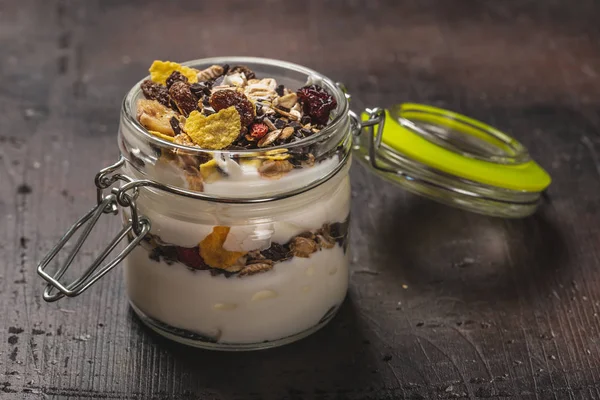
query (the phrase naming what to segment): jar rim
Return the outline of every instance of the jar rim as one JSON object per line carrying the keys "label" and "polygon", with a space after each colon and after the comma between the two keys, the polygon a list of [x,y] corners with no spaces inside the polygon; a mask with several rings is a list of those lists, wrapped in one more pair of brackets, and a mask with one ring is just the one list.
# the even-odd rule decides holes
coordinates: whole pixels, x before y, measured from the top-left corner
{"label": "jar rim", "polygon": [[125,120],[140,134],[151,142],[163,147],[183,150],[190,155],[198,154],[220,152],[232,155],[245,155],[263,151],[270,151],[280,149],[290,150],[307,147],[318,141],[326,139],[333,135],[348,115],[349,107],[349,102],[344,92],[333,80],[322,74],[309,68],[290,62],[274,59],[258,57],[250,57],[224,56],[222,57],[213,57],[191,60],[180,64],[186,66],[193,66],[201,64],[259,64],[281,68],[305,74],[309,77],[313,77],[324,83],[326,87],[334,96],[337,102],[336,115],[326,126],[317,133],[292,143],[284,144],[261,149],[233,149],[215,150],[182,145],[165,140],[149,133],[147,129],[142,126],[133,113],[133,103],[141,91],[140,85],[144,80],[149,79],[149,75],[145,76],[130,89],[123,100],[121,110]]}

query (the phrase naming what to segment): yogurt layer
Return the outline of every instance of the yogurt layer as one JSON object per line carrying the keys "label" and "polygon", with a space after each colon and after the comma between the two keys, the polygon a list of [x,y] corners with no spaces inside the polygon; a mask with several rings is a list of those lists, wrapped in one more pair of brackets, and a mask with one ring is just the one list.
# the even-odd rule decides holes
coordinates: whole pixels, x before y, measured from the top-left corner
{"label": "yogurt layer", "polygon": [[222,343],[255,343],[280,339],[306,330],[319,323],[332,307],[339,307],[345,296],[348,283],[348,260],[341,247],[337,245],[333,248],[316,252],[308,258],[295,257],[290,260],[277,264],[270,271],[250,276],[238,277],[212,276],[209,271],[193,271],[179,263],[169,265],[163,261],[158,262],[150,260],[145,249],[138,247],[127,258],[125,264],[125,280],[131,301],[145,314],[166,324],[200,334]]}

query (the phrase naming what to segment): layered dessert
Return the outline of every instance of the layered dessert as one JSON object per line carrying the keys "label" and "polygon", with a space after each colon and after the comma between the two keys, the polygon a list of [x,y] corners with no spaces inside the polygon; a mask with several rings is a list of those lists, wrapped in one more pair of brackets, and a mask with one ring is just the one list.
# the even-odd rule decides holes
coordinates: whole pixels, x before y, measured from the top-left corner
{"label": "layered dessert", "polygon": [[[245,65],[217,65],[196,69],[171,62],[155,61],[150,68],[150,78],[140,83],[141,97],[137,99],[135,113],[138,122],[154,140],[152,161],[136,156],[136,149],[129,152],[128,174],[138,178],[142,176],[209,196],[207,201],[148,190],[141,191],[137,202],[140,213],[151,220],[152,230],[125,260],[125,275],[132,306],[152,328],[177,340],[206,347],[230,347],[285,341],[320,327],[332,317],[345,296],[348,282],[347,240],[350,190],[343,144],[321,146],[317,139],[333,118],[337,103],[333,95],[317,83],[308,81],[304,86],[294,88],[278,83],[274,77],[259,76]],[[268,203],[235,202],[235,199],[258,198],[274,195],[284,195]],[[298,189],[320,180],[320,184],[303,191]],[[210,202],[210,196],[220,199],[226,197],[228,201]]]}

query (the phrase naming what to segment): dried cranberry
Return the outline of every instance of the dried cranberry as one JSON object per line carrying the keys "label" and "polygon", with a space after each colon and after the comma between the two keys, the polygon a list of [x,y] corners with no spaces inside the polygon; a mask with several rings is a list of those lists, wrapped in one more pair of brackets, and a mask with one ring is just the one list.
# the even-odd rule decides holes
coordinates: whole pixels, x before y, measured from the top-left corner
{"label": "dried cranberry", "polygon": [[167,88],[169,88],[176,82],[183,82],[187,84],[189,79],[178,71],[173,71],[169,77],[167,78],[166,83]]}
{"label": "dried cranberry", "polygon": [[242,93],[237,92],[233,90],[219,90],[211,95],[210,100],[210,104],[216,112],[229,107],[234,106],[239,113],[242,127],[246,126],[253,122],[255,114],[255,107],[246,96]]}
{"label": "dried cranberry", "polygon": [[251,125],[250,131],[250,135],[254,138],[261,138],[267,134],[269,130],[268,126],[266,124],[262,123],[255,123]]}
{"label": "dried cranberry", "polygon": [[329,117],[331,111],[336,108],[337,104],[336,100],[326,91],[321,87],[317,85],[309,85],[311,86],[306,86],[298,90],[297,94],[300,102],[303,106],[303,110],[305,114],[310,116],[313,123],[325,125],[327,124]]}
{"label": "dried cranberry", "polygon": [[207,265],[202,258],[199,252],[199,248],[197,247],[190,248],[182,247],[177,246],[177,260],[182,263],[191,268],[201,270],[208,269]]}
{"label": "dried cranberry", "polygon": [[164,105],[168,107],[169,105],[169,95],[168,91],[166,87],[150,80],[145,80],[141,85],[142,92],[146,98],[151,100],[155,100]]}
{"label": "dried cranberry", "polygon": [[193,111],[197,109],[197,105],[198,101],[197,97],[191,92],[189,84],[179,81],[173,83],[169,90],[169,94],[176,104],[181,113],[187,117]]}

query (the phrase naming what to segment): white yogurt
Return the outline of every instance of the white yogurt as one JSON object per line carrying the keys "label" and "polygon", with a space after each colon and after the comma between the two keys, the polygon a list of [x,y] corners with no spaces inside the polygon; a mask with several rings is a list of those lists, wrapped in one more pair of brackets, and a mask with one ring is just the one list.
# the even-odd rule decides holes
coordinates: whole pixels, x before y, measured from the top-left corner
{"label": "white yogurt", "polygon": [[[170,265],[150,259],[148,250],[138,246],[125,260],[125,276],[130,299],[144,314],[173,327],[184,329],[217,339],[221,343],[239,344],[260,343],[284,338],[307,330],[316,325],[329,310],[342,302],[348,286],[348,259],[342,248],[337,243],[333,248],[320,250],[306,258],[294,257],[287,261],[276,263],[271,270],[249,276],[212,276],[210,271],[200,270],[193,271],[178,261]],[[231,227],[223,248],[230,251],[264,250],[274,243],[284,244],[300,233],[319,230],[325,223],[330,224],[347,220],[350,208],[350,187],[348,174],[345,169],[325,183],[304,193],[274,202],[261,204],[233,204],[202,201],[166,194],[142,192],[138,200],[139,213],[148,217],[152,224],[151,232],[166,243],[186,247],[194,247],[218,225]],[[285,178],[314,180],[315,174],[326,173],[329,164],[319,164],[314,167],[291,171],[297,176],[283,178],[279,181],[269,181],[270,185],[285,185]],[[206,191],[216,188],[221,191],[246,190],[248,183],[222,181],[205,186]],[[256,175],[256,180],[266,180]]]}
{"label": "white yogurt", "polygon": [[272,270],[254,275],[241,277],[212,276],[209,271],[192,271],[180,263],[167,264],[150,260],[145,249],[138,247],[128,257],[125,264],[125,278],[130,299],[146,315],[172,326],[184,329],[216,339],[221,343],[256,343],[280,339],[305,331],[316,325],[331,308],[340,305],[345,296],[348,283],[347,257],[339,245],[333,248],[316,252],[308,258],[295,257],[290,260],[276,264]]}

